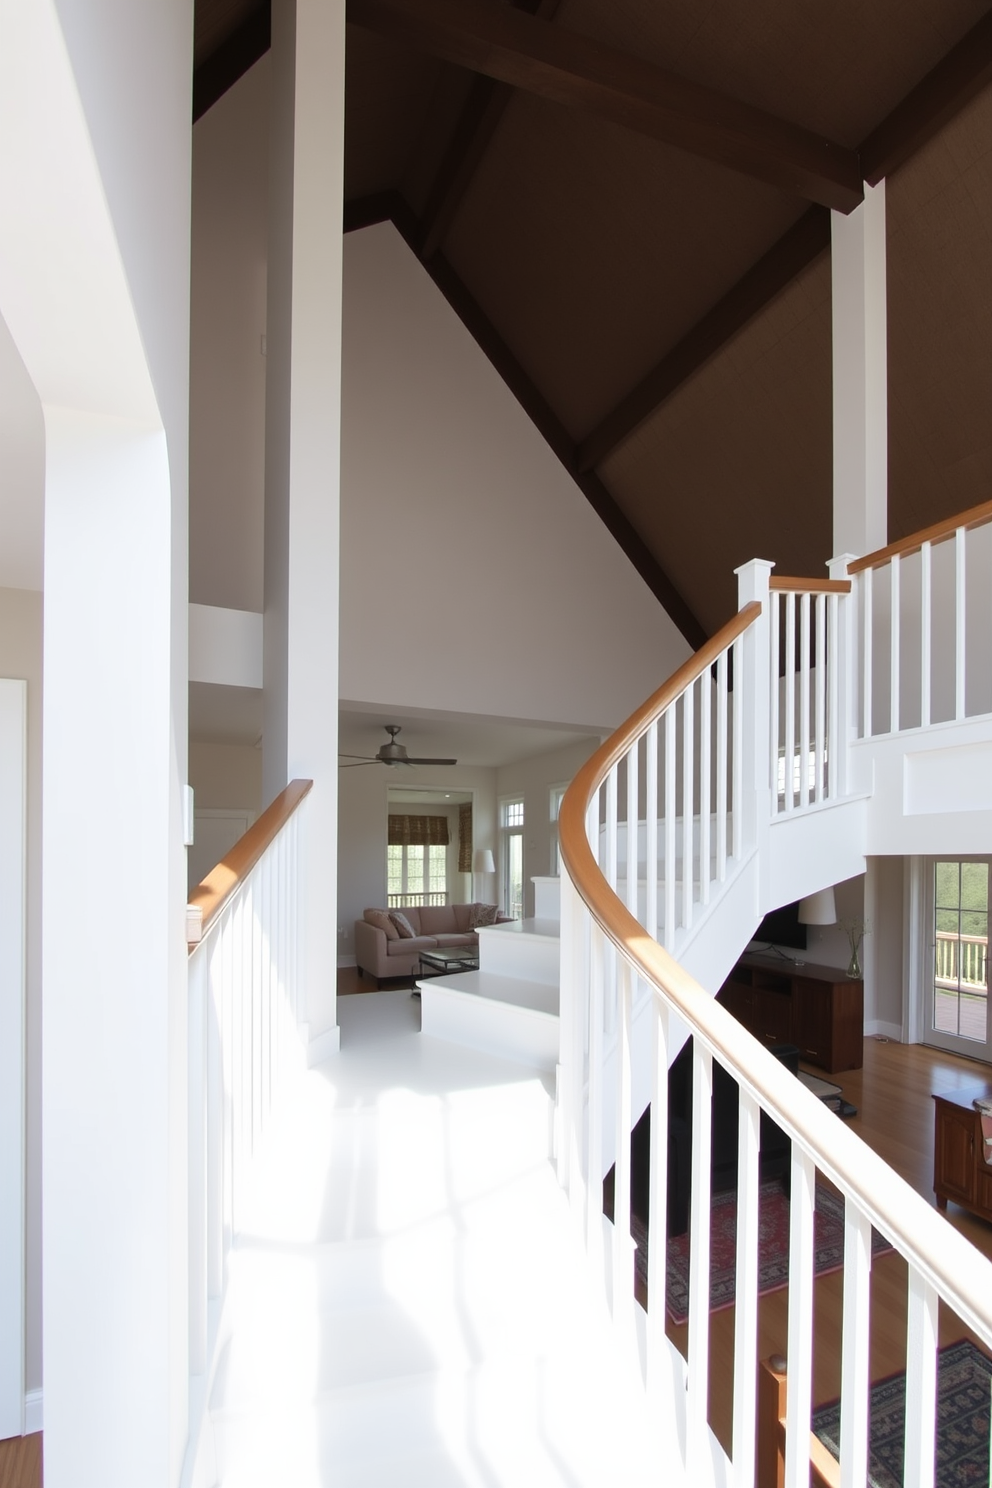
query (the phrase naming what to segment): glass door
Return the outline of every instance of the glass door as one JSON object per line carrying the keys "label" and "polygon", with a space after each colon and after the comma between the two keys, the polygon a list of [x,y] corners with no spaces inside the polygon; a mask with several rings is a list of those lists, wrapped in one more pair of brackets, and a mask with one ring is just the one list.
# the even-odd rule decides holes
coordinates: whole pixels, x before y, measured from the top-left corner
{"label": "glass door", "polygon": [[988,1009],[988,912],[990,859],[938,860],[931,862],[928,902],[929,945],[925,1042],[980,1060],[992,1062]]}

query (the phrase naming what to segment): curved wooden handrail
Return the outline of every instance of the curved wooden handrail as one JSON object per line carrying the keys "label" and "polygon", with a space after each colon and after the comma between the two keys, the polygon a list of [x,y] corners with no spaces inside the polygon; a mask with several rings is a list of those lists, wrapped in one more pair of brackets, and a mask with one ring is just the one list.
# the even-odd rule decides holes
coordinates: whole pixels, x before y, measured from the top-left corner
{"label": "curved wooden handrail", "polygon": [[[815,1156],[818,1169],[840,1188],[851,1192],[870,1221],[906,1255],[967,1325],[992,1340],[992,1264],[877,1155],[801,1084],[644,929],[609,886],[594,857],[585,829],[588,810],[606,776],[658,713],[674,700],[750,623],[760,606],[754,603],[742,611],[599,748],[576,775],[563,800],[559,816],[559,847],[572,884],[601,930],[640,977],[665,996],[689,1028],[795,1141]],[[965,1290],[977,1271],[982,1273],[979,1287]]]}
{"label": "curved wooden handrail", "polygon": [[935,543],[953,535],[958,528],[973,529],[992,521],[992,500],[966,510],[958,515],[943,520],[849,563],[847,572],[852,575],[870,568],[881,567],[896,555],[907,556],[919,550],[924,543]]}
{"label": "curved wooden handrail", "polygon": [[850,580],[840,580],[772,575],[769,581],[770,590],[782,592],[836,593],[841,594],[850,593],[852,586]]}
{"label": "curved wooden handrail", "polygon": [[[312,780],[293,780],[272,802],[228,853],[190,893],[187,903],[202,909],[202,933],[204,937],[224,906],[292,816],[313,785]],[[190,955],[202,941],[190,944]]]}

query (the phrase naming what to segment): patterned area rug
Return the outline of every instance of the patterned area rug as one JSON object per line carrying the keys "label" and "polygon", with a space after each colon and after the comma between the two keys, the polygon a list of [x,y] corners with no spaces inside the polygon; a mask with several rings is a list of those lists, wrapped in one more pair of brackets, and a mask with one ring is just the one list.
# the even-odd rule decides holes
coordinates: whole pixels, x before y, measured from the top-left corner
{"label": "patterned area rug", "polygon": [[[789,1221],[790,1206],[778,1180],[762,1183],[759,1193],[759,1295],[783,1288],[788,1284]],[[710,1311],[717,1311],[732,1306],[735,1300],[737,1195],[734,1189],[713,1195],[711,1209]],[[840,1269],[843,1263],[844,1205],[842,1197],[818,1182],[816,1186],[814,1240],[814,1274],[820,1275]],[[686,1321],[688,1314],[689,1280],[689,1235],[685,1234],[669,1239],[667,1251],[667,1312],[677,1324]],[[645,1229],[636,1221],[631,1225],[637,1245],[636,1262],[640,1281],[646,1287],[647,1250]],[[872,1250],[875,1257],[893,1248],[873,1230]]]}
{"label": "patterned area rug", "polygon": [[[938,1488],[969,1488],[990,1482],[990,1388],[992,1384],[992,1361],[968,1339],[940,1349],[938,1356],[936,1465],[934,1478]],[[871,1389],[868,1488],[899,1488],[903,1481],[905,1394],[905,1374],[900,1374],[874,1384]],[[837,1401],[813,1412],[813,1431],[837,1458],[840,1454],[840,1405]]]}

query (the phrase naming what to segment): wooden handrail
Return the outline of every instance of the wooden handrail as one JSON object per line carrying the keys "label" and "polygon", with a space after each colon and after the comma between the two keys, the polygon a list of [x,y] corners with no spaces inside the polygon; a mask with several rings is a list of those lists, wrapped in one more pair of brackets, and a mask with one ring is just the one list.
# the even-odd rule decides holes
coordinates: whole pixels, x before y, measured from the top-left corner
{"label": "wooden handrail", "polygon": [[973,529],[992,521],[992,500],[966,510],[958,515],[943,520],[865,556],[848,563],[848,574],[853,575],[864,570],[883,566],[894,556],[907,556],[919,550],[924,543],[934,543],[950,537],[958,528]]}
{"label": "wooden handrail", "polygon": [[823,593],[850,593],[852,586],[850,580],[838,580],[772,575],[768,584],[772,591]]}
{"label": "wooden handrail", "polygon": [[601,874],[586,833],[587,811],[605,777],[657,714],[682,693],[751,622],[760,606],[754,601],[676,672],[579,770],[563,800],[558,819],[561,854],[573,887],[598,925],[628,963],[659,995],[663,994],[688,1027],[789,1136],[815,1158],[818,1169],[843,1192],[853,1194],[861,1211],[911,1262],[966,1324],[985,1338],[992,1338],[992,1265],[879,1156],[802,1085],[642,927]]}
{"label": "wooden handrail", "polygon": [[[312,780],[300,779],[291,782],[272,802],[227,854],[189,894],[188,903],[202,909],[202,932],[204,936],[227,902],[292,816],[312,787]],[[198,942],[190,945],[190,953],[196,950]]]}

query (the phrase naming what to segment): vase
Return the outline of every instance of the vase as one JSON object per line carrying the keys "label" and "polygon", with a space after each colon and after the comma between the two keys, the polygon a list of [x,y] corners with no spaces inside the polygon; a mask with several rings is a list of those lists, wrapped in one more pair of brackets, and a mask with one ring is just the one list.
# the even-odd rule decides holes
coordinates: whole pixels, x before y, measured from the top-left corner
{"label": "vase", "polygon": [[852,945],[852,949],[850,961],[847,970],[847,977],[853,979],[861,979],[863,974],[859,958],[859,946]]}

